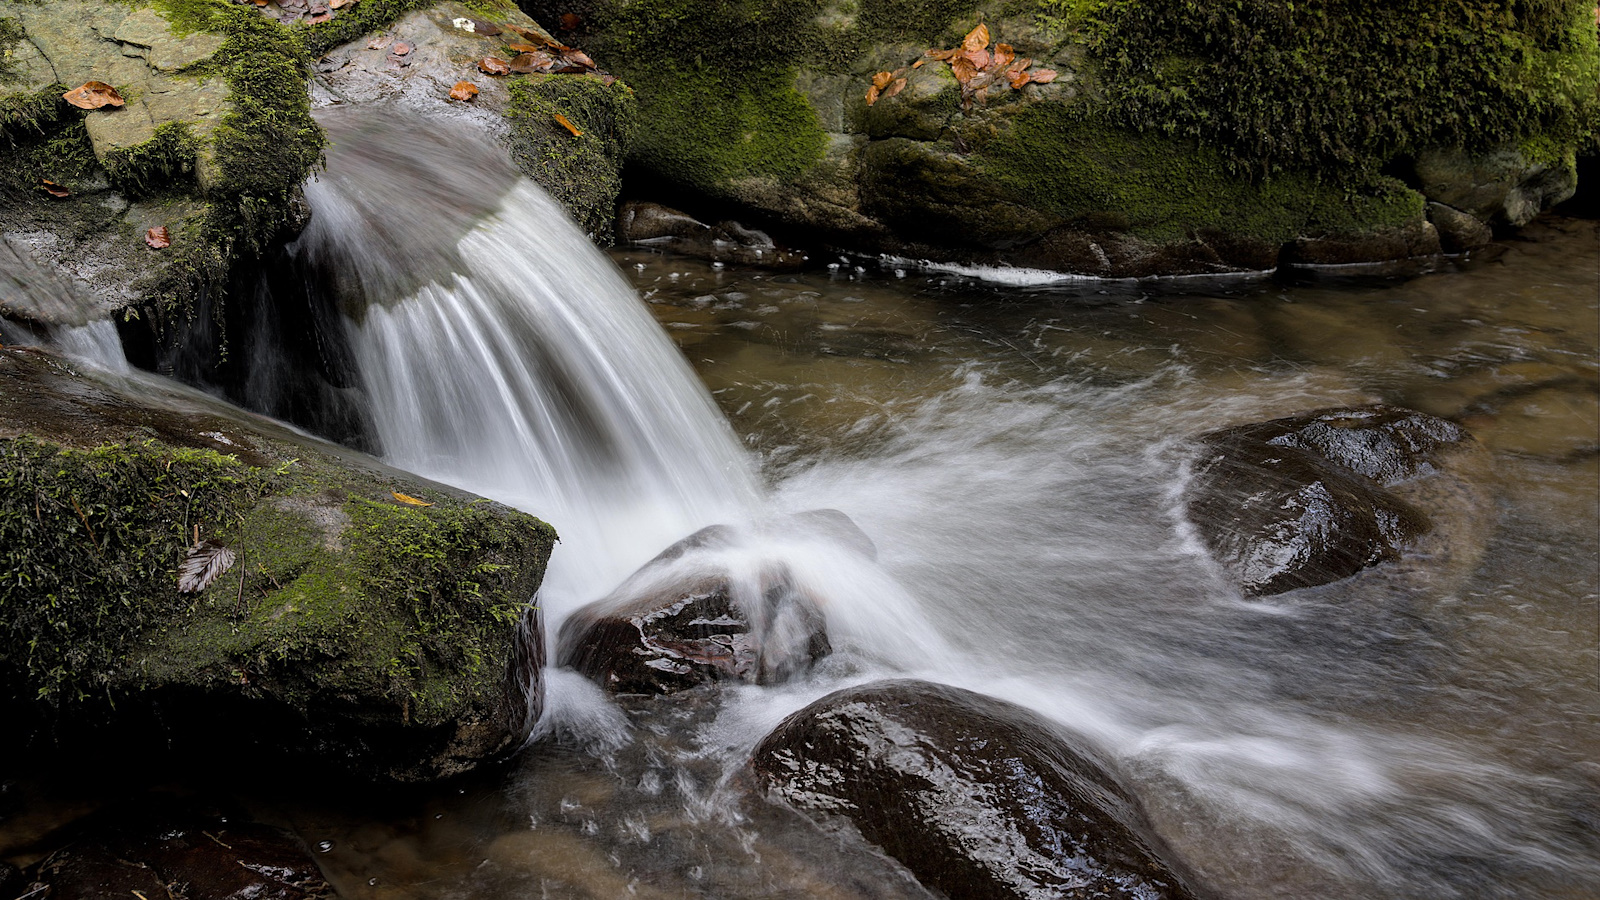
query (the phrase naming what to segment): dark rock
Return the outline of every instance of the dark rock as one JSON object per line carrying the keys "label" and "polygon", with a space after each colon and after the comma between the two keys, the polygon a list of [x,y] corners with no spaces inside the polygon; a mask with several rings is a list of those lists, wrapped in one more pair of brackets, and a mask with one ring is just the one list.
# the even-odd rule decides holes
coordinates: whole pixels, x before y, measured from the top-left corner
{"label": "dark rock", "polygon": [[26,893],[26,884],[22,879],[22,872],[15,866],[0,860],[0,896],[14,898]]}
{"label": "dark rock", "polygon": [[[526,604],[539,585],[555,533],[532,517],[426,480],[150,377],[124,380],[83,372],[41,351],[5,347],[0,354],[0,544],[7,547],[9,575],[0,582],[0,700],[38,709],[44,722],[33,743],[94,742],[108,729],[142,746],[290,752],[372,777],[416,781],[458,774],[522,744],[540,710],[543,651],[536,611]],[[221,542],[236,558],[211,585],[188,595],[178,590],[178,568],[195,537]]]}
{"label": "dark rock", "polygon": [[[1380,563],[1400,559],[1402,552],[1434,527],[1433,513],[1442,512],[1458,518],[1482,499],[1447,475],[1483,453],[1469,434],[1451,422],[1392,406],[1333,409],[1215,431],[1200,437],[1201,453],[1186,500],[1188,513],[1208,549],[1248,595],[1261,596],[1333,582]],[[1451,493],[1462,495],[1460,504],[1444,498]]]}
{"label": "dark rock", "polygon": [[[613,595],[578,610],[561,628],[558,659],[616,693],[669,693],[712,682],[779,683],[808,668],[831,651],[825,620],[817,601],[796,584],[785,563],[765,560],[753,580],[734,577],[713,555],[737,546],[741,534],[727,525],[704,528],[668,548],[634,574]],[[786,534],[827,541],[870,560],[877,556],[873,543],[847,516],[836,510],[814,510],[781,519],[778,529]]]}
{"label": "dark rock", "polygon": [[630,201],[622,205],[618,215],[617,238],[622,243],[637,243],[663,238],[696,238],[709,237],[711,227],[684,213],[656,203],[637,201]]}
{"label": "dark rock", "polygon": [[1285,246],[1279,262],[1284,265],[1344,265],[1386,262],[1436,254],[1441,250],[1440,238],[1433,224],[1420,217],[1402,226],[1354,234],[1335,234],[1298,238]]}
{"label": "dark rock", "polygon": [[1489,226],[1472,215],[1438,202],[1429,202],[1428,207],[1429,219],[1438,231],[1441,247],[1446,253],[1460,253],[1480,249],[1493,241],[1493,231]]}
{"label": "dark rock", "polygon": [[646,201],[630,201],[623,204],[617,215],[616,233],[619,242],[656,248],[711,261],[776,268],[798,267],[804,260],[803,254],[780,247],[766,233],[730,220],[712,226],[672,208]]}
{"label": "dark rock", "polygon": [[1576,160],[1570,157],[1561,161],[1535,162],[1515,147],[1504,147],[1487,152],[1471,153],[1458,148],[1430,150],[1420,155],[1414,167],[1421,192],[1430,200],[1462,211],[1481,221],[1516,226],[1525,225],[1542,211],[1573,196],[1577,189]]}
{"label": "dark rock", "polygon": [[332,900],[336,895],[298,840],[284,831],[234,815],[185,805],[162,809],[139,806],[108,809],[74,826],[72,841],[29,869],[26,881],[41,900],[95,900],[141,896],[153,900],[160,898],[251,898],[255,900]]}
{"label": "dark rock", "polygon": [[908,680],[880,682],[833,693],[785,719],[756,749],[750,766],[768,796],[818,815],[845,817],[865,837],[907,867],[926,886],[963,900],[1017,900],[1021,898],[1192,898],[1136,801],[1096,753],[1025,709],[967,691]]}

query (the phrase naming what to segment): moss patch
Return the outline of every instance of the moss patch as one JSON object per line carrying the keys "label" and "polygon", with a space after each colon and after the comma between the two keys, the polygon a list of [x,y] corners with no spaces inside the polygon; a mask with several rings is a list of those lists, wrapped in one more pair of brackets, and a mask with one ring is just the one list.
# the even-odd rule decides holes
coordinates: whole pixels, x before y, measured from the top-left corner
{"label": "moss patch", "polygon": [[[506,114],[511,126],[511,153],[517,165],[567,208],[590,237],[603,243],[611,242],[623,159],[636,134],[637,110],[633,93],[619,81],[607,86],[598,76],[546,75],[513,82],[510,87],[510,104]],[[575,136],[555,120],[559,113],[582,133]]]}
{"label": "moss patch", "polygon": [[199,142],[185,123],[171,122],[159,126],[150,140],[140,145],[107,153],[102,163],[113,184],[129,195],[135,197],[147,196],[156,190],[170,188],[177,182],[194,178]]}

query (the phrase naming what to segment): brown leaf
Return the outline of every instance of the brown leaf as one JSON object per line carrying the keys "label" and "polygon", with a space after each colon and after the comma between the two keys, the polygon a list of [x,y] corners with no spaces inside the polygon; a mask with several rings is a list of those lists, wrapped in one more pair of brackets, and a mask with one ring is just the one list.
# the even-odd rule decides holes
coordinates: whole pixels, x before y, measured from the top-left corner
{"label": "brown leaf", "polygon": [[393,41],[393,36],[389,35],[379,35],[371,39],[366,46],[370,50],[379,50],[387,48]]}
{"label": "brown leaf", "polygon": [[963,53],[962,57],[969,61],[975,69],[982,71],[988,68],[992,59],[991,55],[987,49],[978,49],[976,50],[968,50]]}
{"label": "brown leaf", "polygon": [[532,43],[564,50],[566,46],[536,30],[527,28],[507,22],[505,28]]}
{"label": "brown leaf", "polygon": [[563,115],[559,113],[555,113],[554,118],[558,124],[562,126],[567,130],[575,137],[581,136],[582,132]]}
{"label": "brown leaf", "polygon": [[49,194],[53,197],[60,198],[64,198],[70,196],[70,191],[66,188],[48,179],[41,178],[41,187]]}
{"label": "brown leaf", "polygon": [[990,33],[985,24],[980,24],[964,37],[961,48],[968,51],[986,48],[990,41]]}
{"label": "brown leaf", "polygon": [[493,36],[501,34],[503,29],[492,23],[474,18],[471,21],[473,25],[473,33],[486,36]]}
{"label": "brown leaf", "polygon": [[468,102],[474,99],[479,93],[477,86],[469,82],[462,81],[455,84],[449,93],[450,100],[451,99],[463,102]]}
{"label": "brown leaf", "polygon": [[995,45],[993,65],[998,68],[1003,68],[1009,65],[1015,58],[1015,54],[1014,49],[1011,45],[1003,43],[999,43]]}
{"label": "brown leaf", "polygon": [[875,104],[882,90],[874,84],[869,89],[865,95],[865,99],[868,106]]}
{"label": "brown leaf", "polygon": [[892,80],[888,87],[883,90],[881,97],[886,98],[894,96],[906,87],[907,83],[907,79],[903,77]]}
{"label": "brown leaf", "polygon": [[391,491],[392,496],[393,496],[402,503],[413,506],[424,507],[430,507],[434,505],[433,503],[416,498],[399,492]]}
{"label": "brown leaf", "polygon": [[1007,67],[1007,71],[1014,73],[1023,71],[1032,65],[1033,61],[1031,58],[1023,57],[1018,57],[1011,62]]}
{"label": "brown leaf", "polygon": [[583,20],[580,16],[574,13],[569,12],[561,15],[559,19],[559,27],[565,31],[572,31],[578,29],[581,25]]}
{"label": "brown leaf", "polygon": [[522,42],[514,42],[507,45],[508,49],[520,53],[528,53],[540,51],[543,45],[538,45]]}
{"label": "brown leaf", "polygon": [[178,590],[182,593],[195,593],[203,590],[229,569],[235,560],[235,553],[222,545],[220,541],[209,539],[197,543],[190,547],[180,565],[179,572]]}
{"label": "brown leaf", "polygon": [[590,68],[595,68],[595,64],[591,58],[582,51],[572,48],[564,48],[561,52],[562,58],[572,63]]}
{"label": "brown leaf", "polygon": [[310,24],[319,24],[331,20],[332,16],[332,12],[321,12],[310,16],[307,20]]}
{"label": "brown leaf", "polygon": [[330,0],[330,7],[335,10],[341,9],[355,5],[359,0]]}
{"label": "brown leaf", "polygon": [[165,226],[159,226],[148,229],[144,239],[147,245],[154,249],[164,249],[170,246],[171,239],[169,229]]}
{"label": "brown leaf", "polygon": [[950,60],[962,52],[961,48],[947,49],[949,50],[935,49],[930,49],[925,52],[925,56],[931,58],[938,60]]}
{"label": "brown leaf", "polygon": [[578,64],[567,62],[563,62],[550,71],[559,74],[582,74],[591,71],[591,68]]}
{"label": "brown leaf", "polygon": [[926,59],[918,59],[912,64],[911,68],[915,69],[919,68],[924,65],[927,61]]}
{"label": "brown leaf", "polygon": [[1046,84],[1052,82],[1058,77],[1058,73],[1054,70],[1048,69],[1038,69],[1029,74],[1033,83]]}
{"label": "brown leaf", "polygon": [[871,83],[874,88],[881,90],[887,87],[894,78],[893,74],[886,71],[875,73],[872,79]]}
{"label": "brown leaf", "polygon": [[977,73],[977,69],[972,64],[970,60],[963,56],[959,56],[951,61],[951,69],[958,82],[965,86]]}
{"label": "brown leaf", "polygon": [[505,75],[510,73],[510,67],[508,62],[500,58],[491,56],[480,59],[477,63],[478,68],[483,72],[490,75]]}
{"label": "brown leaf", "polygon": [[98,81],[88,81],[82,85],[63,94],[63,100],[80,109],[98,109],[106,106],[123,107],[126,103],[113,86]]}
{"label": "brown leaf", "polygon": [[1008,77],[1011,88],[1019,90],[1031,81],[1031,77],[1029,73],[1023,72],[1009,72]]}
{"label": "brown leaf", "polygon": [[397,42],[392,45],[390,52],[392,56],[399,57],[403,57],[409,55],[414,49],[413,45],[405,42]]}

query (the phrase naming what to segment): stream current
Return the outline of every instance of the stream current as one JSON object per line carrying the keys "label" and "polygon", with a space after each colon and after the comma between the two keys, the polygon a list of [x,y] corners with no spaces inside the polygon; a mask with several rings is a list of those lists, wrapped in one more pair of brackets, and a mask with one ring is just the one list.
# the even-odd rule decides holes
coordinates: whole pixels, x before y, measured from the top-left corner
{"label": "stream current", "polygon": [[[298,830],[345,898],[929,897],[903,870],[848,833],[827,831],[747,793],[740,773],[750,747],[786,714],[842,686],[902,675],[953,684],[1028,706],[1099,746],[1128,779],[1162,835],[1218,898],[1600,898],[1600,629],[1596,564],[1600,366],[1600,238],[1595,221],[1549,218],[1490,251],[1402,279],[1339,270],[1286,279],[1004,283],[855,258],[790,273],[724,268],[644,250],[595,251],[537,189],[484,163],[449,203],[487,214],[454,227],[409,211],[447,244],[432,257],[384,234],[360,226],[370,196],[427,194],[387,161],[362,169],[364,125],[328,122],[335,141],[328,174],[308,191],[317,216],[303,252],[338,261],[376,253],[348,327],[379,439],[389,461],[530,510],[563,534],[540,598],[549,631],[673,541],[708,523],[734,522],[745,537],[724,564],[781,556],[824,605],[836,654],[793,684],[617,703],[571,671],[548,672],[548,709],[537,739],[511,768],[430,791],[374,797],[254,798],[257,810]],[[1477,569],[1397,610],[1381,598],[1328,594],[1244,600],[1210,563],[1181,514],[1188,438],[1212,428],[1340,404],[1399,403],[1465,423],[1496,459],[1497,518]],[[847,512],[878,544],[879,564],[848,563],[815,546],[787,545],[764,526],[777,514],[826,507]]]}

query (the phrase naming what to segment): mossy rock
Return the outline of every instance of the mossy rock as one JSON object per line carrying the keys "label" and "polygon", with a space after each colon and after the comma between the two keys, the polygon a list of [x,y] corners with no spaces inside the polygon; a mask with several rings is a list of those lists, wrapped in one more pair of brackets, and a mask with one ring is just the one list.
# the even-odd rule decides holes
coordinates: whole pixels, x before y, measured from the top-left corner
{"label": "mossy rock", "polygon": [[[857,249],[984,263],[1042,265],[1109,276],[1239,271],[1278,265],[1368,262],[1437,253],[1440,246],[1424,210],[1427,199],[1467,208],[1432,192],[1422,179],[1394,180],[1432,147],[1457,147],[1470,163],[1507,146],[1528,148],[1520,192],[1531,199],[1503,220],[1518,221],[1566,195],[1573,153],[1595,141],[1597,56],[1590,4],[1569,0],[1509,5],[1499,0],[1370,8],[1334,0],[1288,5],[1264,0],[1175,4],[1167,0],[912,0],[863,4],[839,0],[581,0],[524,2],[537,17],[575,11],[583,24],[562,39],[580,44],[637,91],[640,125],[628,165],[666,185],[673,200],[692,194]],[[947,64],[924,56],[926,49],[954,47],[977,24],[1057,78],[1013,89],[1004,81],[967,100]],[[905,87],[868,104],[870,79],[881,71],[906,78]]]}
{"label": "mossy rock", "polygon": [[[112,725],[183,746],[290,750],[376,777],[418,781],[455,774],[521,745],[539,712],[543,647],[533,598],[556,535],[548,525],[528,515],[384,466],[372,458],[306,437],[153,380],[117,385],[91,378],[46,352],[0,348],[0,543],[9,549],[0,577],[0,662],[6,703],[33,710],[58,737]],[[195,542],[210,540],[234,553],[233,563],[198,593],[179,592],[179,566]]]}

